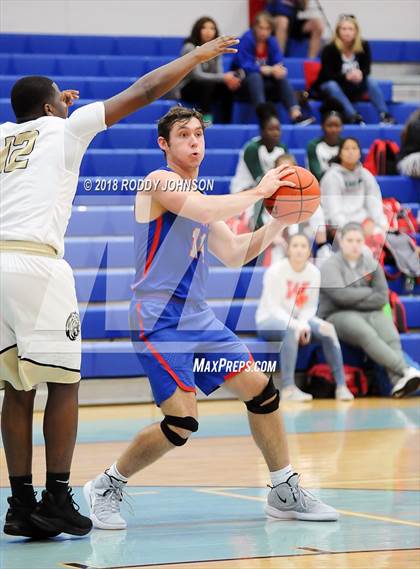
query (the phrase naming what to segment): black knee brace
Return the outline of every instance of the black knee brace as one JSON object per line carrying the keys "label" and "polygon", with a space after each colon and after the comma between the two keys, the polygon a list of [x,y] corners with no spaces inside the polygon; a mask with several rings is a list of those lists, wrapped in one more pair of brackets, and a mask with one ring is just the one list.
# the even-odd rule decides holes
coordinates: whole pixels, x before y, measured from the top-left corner
{"label": "black knee brace", "polygon": [[[273,412],[279,408],[279,400],[280,402],[279,390],[275,388],[272,376],[271,376],[268,383],[260,395],[256,396],[251,400],[244,402],[248,410],[249,411],[255,414],[268,414]],[[262,404],[271,398],[274,397],[274,399],[265,405]]]}
{"label": "black knee brace", "polygon": [[173,445],[178,446],[183,446],[187,442],[188,438],[183,438],[176,432],[170,429],[169,425],[187,430],[192,432],[196,432],[198,430],[199,424],[196,419],[190,416],[184,417],[180,417],[168,415],[164,417],[164,418],[160,424],[162,431],[167,438]]}

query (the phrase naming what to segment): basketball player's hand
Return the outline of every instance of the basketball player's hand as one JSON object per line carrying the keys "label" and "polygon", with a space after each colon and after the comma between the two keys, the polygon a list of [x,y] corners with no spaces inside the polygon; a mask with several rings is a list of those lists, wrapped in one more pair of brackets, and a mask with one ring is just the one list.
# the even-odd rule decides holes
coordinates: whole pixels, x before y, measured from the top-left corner
{"label": "basketball player's hand", "polygon": [[224,54],[237,53],[238,50],[232,47],[230,47],[239,44],[239,40],[234,36],[220,36],[211,41],[207,42],[196,48],[195,52],[199,55],[201,62],[204,62]]}
{"label": "basketball player's hand", "polygon": [[77,90],[66,90],[61,92],[62,101],[69,107],[73,104],[74,100],[80,99],[79,98],[79,91]]}
{"label": "basketball player's hand", "polygon": [[278,167],[268,171],[261,180],[257,187],[258,192],[260,193],[262,198],[266,198],[269,197],[277,190],[282,186],[296,187],[295,183],[288,180],[282,180],[286,177],[296,171],[287,164],[283,164]]}

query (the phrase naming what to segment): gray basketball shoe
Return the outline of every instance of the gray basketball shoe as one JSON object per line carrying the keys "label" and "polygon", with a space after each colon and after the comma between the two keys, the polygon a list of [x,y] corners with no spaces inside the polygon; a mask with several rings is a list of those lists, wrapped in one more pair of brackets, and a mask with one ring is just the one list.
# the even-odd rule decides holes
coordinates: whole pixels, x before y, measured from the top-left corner
{"label": "gray basketball shoe", "polygon": [[304,489],[299,486],[299,475],[294,472],[287,481],[271,488],[267,498],[267,504],[265,510],[266,514],[270,517],[280,519],[291,519],[307,521],[337,521],[339,518],[339,513],[332,507],[324,503],[307,490]]}

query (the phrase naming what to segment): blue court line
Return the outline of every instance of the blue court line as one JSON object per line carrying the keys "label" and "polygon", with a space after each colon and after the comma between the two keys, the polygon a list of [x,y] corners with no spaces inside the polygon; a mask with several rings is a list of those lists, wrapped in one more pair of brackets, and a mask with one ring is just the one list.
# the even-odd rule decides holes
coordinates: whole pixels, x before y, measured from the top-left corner
{"label": "blue court line", "polygon": [[[397,429],[418,428],[420,421],[420,407],[366,409],[354,408],[350,405],[330,410],[314,410],[310,408],[283,412],[287,433],[307,433],[357,431],[384,429]],[[155,414],[154,418],[124,419],[112,419],[93,421],[80,420],[77,443],[115,442],[131,440],[138,431],[154,422],[161,420],[159,415]],[[198,433],[193,436],[202,437],[247,436],[250,432],[245,410],[242,414],[238,413],[203,416],[199,417],[200,427]],[[34,428],[34,444],[39,445],[43,444],[42,426],[38,424]]]}
{"label": "blue court line", "polygon": [[[334,553],[342,552],[411,549],[419,547],[419,528],[400,524],[344,515],[339,522],[280,522],[267,520],[263,512],[265,488],[230,488],[225,490],[243,495],[245,499],[202,492],[194,487],[175,488],[159,487],[130,487],[135,511],[134,516],[127,515],[128,530],[111,532],[95,530],[85,538],[58,537],[47,542],[31,542],[2,535],[0,559],[2,567],[9,569],[55,569],[62,563],[78,563],[93,568],[135,566],[139,565],[249,558],[302,555],[309,548]],[[419,520],[420,498],[417,492],[396,492],[323,489],[316,493],[324,500],[343,510],[349,510],[401,520]],[[4,512],[7,492],[3,490],[0,494],[0,506]],[[76,489],[76,498],[81,501],[80,489]],[[153,494],[140,494],[143,490],[157,492]],[[82,512],[86,513],[86,508],[82,504]]]}

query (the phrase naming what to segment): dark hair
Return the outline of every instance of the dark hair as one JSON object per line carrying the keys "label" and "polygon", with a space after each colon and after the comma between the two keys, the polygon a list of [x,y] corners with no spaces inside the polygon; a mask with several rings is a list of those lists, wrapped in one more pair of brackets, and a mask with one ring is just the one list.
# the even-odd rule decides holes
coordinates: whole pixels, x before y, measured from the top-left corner
{"label": "dark hair", "polygon": [[256,108],[256,112],[260,129],[264,129],[267,123],[273,118],[280,120],[275,106],[271,101],[266,103],[262,103],[258,104]]}
{"label": "dark hair", "polygon": [[196,46],[202,45],[201,38],[201,30],[207,22],[211,22],[215,26],[216,32],[215,38],[219,36],[219,30],[215,20],[210,17],[205,16],[198,19],[194,24],[191,31],[189,37],[185,39],[184,43],[191,43]]}
{"label": "dark hair", "polygon": [[171,130],[175,123],[180,122],[186,123],[193,118],[197,118],[202,126],[203,130],[206,128],[206,124],[201,113],[195,109],[187,108],[180,105],[171,108],[158,122],[158,136],[164,138],[168,143]]}
{"label": "dark hair", "polygon": [[341,164],[341,153],[344,146],[346,142],[350,140],[355,142],[359,149],[361,157],[362,155],[362,150],[359,142],[356,138],[352,137],[346,137],[340,141],[338,148],[338,152],[337,156],[330,161],[332,163],[336,163]]}
{"label": "dark hair", "polygon": [[302,237],[306,240],[310,250],[312,247],[312,243],[309,237],[303,232],[299,231],[299,232],[293,234],[288,237],[287,243],[288,249],[292,241],[295,237]]}
{"label": "dark hair", "polygon": [[347,222],[340,230],[340,236],[343,237],[347,233],[351,231],[357,231],[363,235],[364,235],[363,229],[361,225],[359,223],[355,222]]}
{"label": "dark hair", "polygon": [[328,118],[332,117],[338,117],[344,123],[344,108],[338,100],[334,98],[326,98],[322,104],[319,109],[321,117],[321,125],[324,125]]}
{"label": "dark hair", "polygon": [[263,20],[267,21],[269,23],[271,27],[272,33],[273,35],[275,28],[274,19],[271,14],[267,11],[264,10],[257,13],[254,18],[252,22],[252,27],[253,27],[258,24]]}
{"label": "dark hair", "polygon": [[14,85],[11,91],[11,104],[14,112],[17,119],[21,119],[26,117],[31,118],[36,118],[43,115],[43,105],[51,101],[54,97],[55,93],[52,80],[47,77],[41,76],[27,76],[18,80]]}

